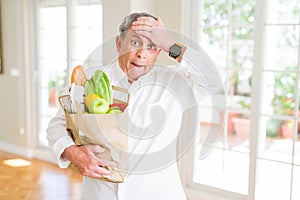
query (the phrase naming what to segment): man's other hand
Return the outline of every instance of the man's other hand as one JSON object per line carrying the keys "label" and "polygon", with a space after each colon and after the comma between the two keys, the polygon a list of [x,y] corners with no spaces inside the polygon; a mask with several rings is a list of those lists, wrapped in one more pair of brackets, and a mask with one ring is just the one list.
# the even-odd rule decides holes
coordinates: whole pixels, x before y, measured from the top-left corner
{"label": "man's other hand", "polygon": [[104,153],[105,149],[98,145],[87,145],[79,146],[73,145],[67,148],[66,148],[62,155],[62,158],[70,161],[74,163],[82,175],[97,178],[101,177],[103,175],[107,175],[111,172],[104,167],[108,166],[115,167],[116,165],[114,162],[106,160],[101,159],[96,157],[95,154],[100,153]]}

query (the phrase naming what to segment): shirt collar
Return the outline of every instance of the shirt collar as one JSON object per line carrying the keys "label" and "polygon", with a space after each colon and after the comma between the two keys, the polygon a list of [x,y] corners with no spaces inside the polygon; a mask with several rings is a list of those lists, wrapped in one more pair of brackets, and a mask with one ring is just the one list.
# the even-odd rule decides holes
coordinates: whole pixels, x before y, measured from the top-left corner
{"label": "shirt collar", "polygon": [[130,83],[128,81],[127,74],[123,72],[123,71],[119,65],[118,61],[116,61],[115,63],[114,61],[112,68],[116,77],[115,78],[116,82],[117,81],[116,85],[117,84],[124,87],[128,88],[130,87]]}

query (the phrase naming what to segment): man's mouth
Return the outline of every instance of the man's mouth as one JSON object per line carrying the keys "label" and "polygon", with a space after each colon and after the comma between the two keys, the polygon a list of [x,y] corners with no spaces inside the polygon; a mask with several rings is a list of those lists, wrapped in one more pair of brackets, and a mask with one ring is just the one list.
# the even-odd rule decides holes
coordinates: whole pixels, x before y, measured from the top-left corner
{"label": "man's mouth", "polygon": [[141,65],[133,62],[131,62],[132,65],[136,67],[145,67],[145,65]]}

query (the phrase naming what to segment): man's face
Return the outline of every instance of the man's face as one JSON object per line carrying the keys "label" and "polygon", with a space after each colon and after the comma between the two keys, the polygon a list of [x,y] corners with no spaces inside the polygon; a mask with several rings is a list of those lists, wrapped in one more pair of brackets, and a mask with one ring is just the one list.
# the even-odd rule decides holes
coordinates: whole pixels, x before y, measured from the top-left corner
{"label": "man's face", "polygon": [[138,78],[147,73],[152,69],[155,63],[160,51],[153,43],[152,41],[147,38],[136,33],[130,28],[125,34],[123,38],[117,37],[116,42],[118,54],[118,58],[119,64],[121,68],[127,75],[130,82],[137,80]]}

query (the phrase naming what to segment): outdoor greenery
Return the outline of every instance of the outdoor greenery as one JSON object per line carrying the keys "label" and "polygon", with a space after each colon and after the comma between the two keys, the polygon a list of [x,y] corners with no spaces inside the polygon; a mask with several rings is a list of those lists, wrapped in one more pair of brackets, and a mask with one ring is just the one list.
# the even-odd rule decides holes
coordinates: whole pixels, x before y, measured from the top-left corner
{"label": "outdoor greenery", "polygon": [[[288,67],[284,73],[278,73],[274,75],[274,97],[272,101],[273,112],[274,114],[287,115],[293,115],[295,110],[296,104],[296,87],[297,75],[295,72],[296,68],[295,66],[293,67]],[[293,128],[294,120],[289,120],[269,119],[267,125],[267,136],[273,137],[278,135],[280,130],[279,129],[280,127],[285,125],[291,128]],[[299,108],[300,104],[299,106],[298,104],[298,110]]]}
{"label": "outdoor greenery", "polygon": [[296,98],[296,82],[297,74],[294,72],[288,72],[291,70],[287,69],[287,72],[283,73],[279,73],[275,74],[274,78],[275,82],[274,87],[274,97],[272,103],[272,105],[274,110],[274,114],[292,114],[294,110],[296,104],[295,100]]}
{"label": "outdoor greenery", "polygon": [[55,89],[60,90],[64,84],[64,80],[63,76],[58,75],[53,78],[49,80],[48,85],[49,89]]}
{"label": "outdoor greenery", "polygon": [[250,91],[239,91],[238,85],[242,82],[248,81],[249,77],[252,78],[251,71],[239,71],[239,69],[252,69],[253,63],[253,45],[254,23],[254,12],[255,0],[232,0],[230,6],[227,1],[206,0],[208,1],[204,1],[204,13],[201,25],[205,34],[209,36],[207,41],[211,45],[217,46],[222,51],[228,50],[229,54],[223,64],[227,66],[221,66],[230,70],[229,87],[228,93],[232,95],[246,95],[250,96]]}
{"label": "outdoor greenery", "polygon": [[[206,37],[207,43],[218,51],[213,53],[218,57],[217,61],[227,72],[228,89],[227,94],[234,96],[245,96],[251,97],[251,89],[253,61],[254,35],[254,30],[255,14],[254,9],[256,0],[232,0],[230,5],[227,0],[205,0],[204,3],[203,15],[201,23],[201,28]],[[299,13],[300,11],[296,1],[278,0],[275,14],[269,23],[283,23],[294,21],[296,25],[279,25],[277,34],[278,40],[274,46],[274,66],[267,66],[273,69],[279,70],[273,75],[274,85],[274,96],[270,106],[273,108],[273,114],[277,114],[292,115],[296,105],[295,101],[296,97],[297,69],[297,56],[293,54],[294,49],[298,49],[299,41]],[[271,118],[267,124],[267,136],[274,136],[278,134],[279,128],[286,121]],[[241,107],[244,109],[251,109],[251,102],[242,98],[237,103],[237,107]],[[287,56],[286,59],[282,59],[283,54]]]}

